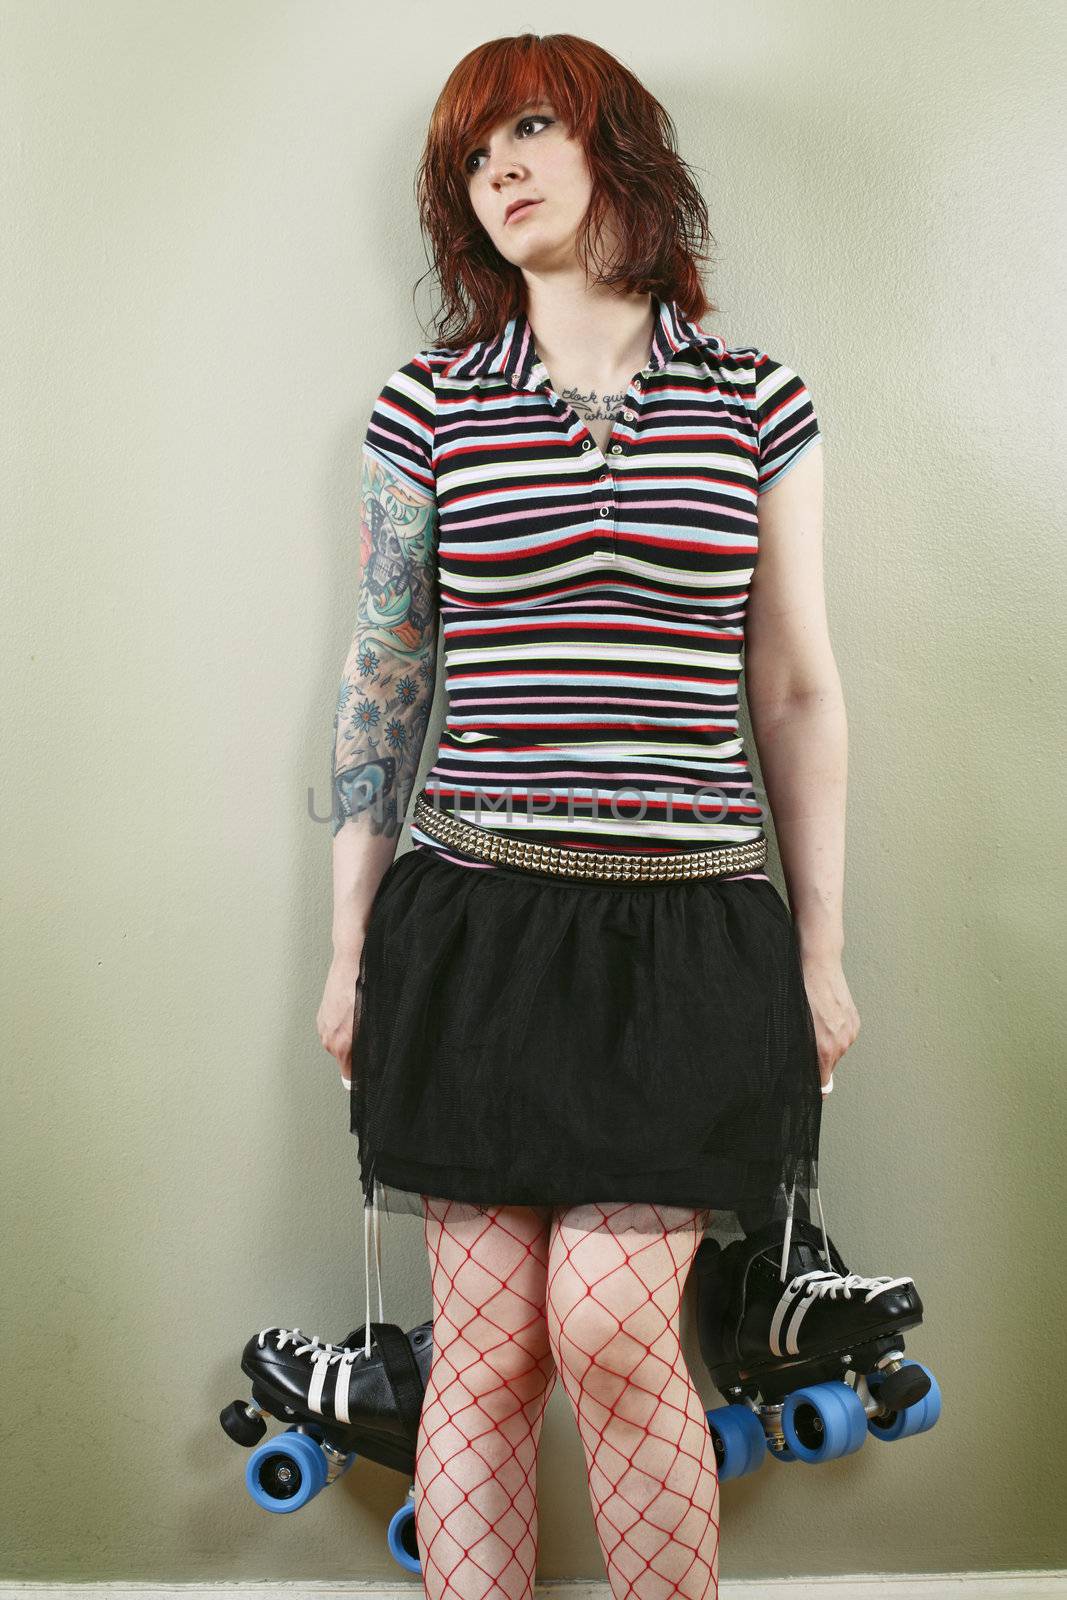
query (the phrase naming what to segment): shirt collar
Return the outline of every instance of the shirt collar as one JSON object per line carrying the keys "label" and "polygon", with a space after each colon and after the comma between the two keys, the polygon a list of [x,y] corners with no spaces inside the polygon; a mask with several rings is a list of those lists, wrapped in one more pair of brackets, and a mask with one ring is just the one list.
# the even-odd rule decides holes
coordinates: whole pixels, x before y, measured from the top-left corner
{"label": "shirt collar", "polygon": [[[501,333],[493,340],[476,342],[463,350],[445,369],[446,376],[478,376],[496,374],[507,377],[517,388],[534,389],[549,376],[537,353],[532,329],[525,313],[520,312],[509,319]],[[655,318],[650,359],[643,373],[653,373],[659,370],[678,352],[690,346],[706,349],[717,359],[726,351],[724,341],[684,314],[675,300],[662,300],[652,295]]]}

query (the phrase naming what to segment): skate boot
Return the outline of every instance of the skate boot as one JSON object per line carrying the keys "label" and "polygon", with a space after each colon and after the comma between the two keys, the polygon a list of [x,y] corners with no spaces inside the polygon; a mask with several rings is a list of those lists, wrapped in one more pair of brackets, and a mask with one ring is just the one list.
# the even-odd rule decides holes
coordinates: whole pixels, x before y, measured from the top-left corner
{"label": "skate boot", "polygon": [[714,1383],[731,1404],[709,1412],[721,1477],[738,1476],[758,1468],[767,1449],[779,1460],[827,1461],[860,1448],[868,1432],[887,1440],[927,1430],[940,1414],[940,1397],[934,1377],[919,1363],[904,1361],[903,1331],[922,1322],[923,1305],[911,1277],[862,1277],[851,1272],[825,1231],[793,1215],[792,1202],[786,1219],[771,1222],[723,1248],[712,1238],[703,1239],[693,1265],[697,1275],[697,1319],[701,1354]]}
{"label": "skate boot", "polygon": [[362,1326],[336,1345],[303,1334],[299,1328],[270,1327],[248,1340],[241,1358],[242,1371],[252,1380],[252,1398],[257,1406],[279,1420],[316,1425],[322,1436],[344,1452],[355,1450],[367,1458],[408,1474],[412,1471],[419,1418],[432,1355],[432,1321],[413,1328],[408,1335],[393,1324],[371,1323],[372,1347],[370,1356],[359,1346],[366,1330]]}

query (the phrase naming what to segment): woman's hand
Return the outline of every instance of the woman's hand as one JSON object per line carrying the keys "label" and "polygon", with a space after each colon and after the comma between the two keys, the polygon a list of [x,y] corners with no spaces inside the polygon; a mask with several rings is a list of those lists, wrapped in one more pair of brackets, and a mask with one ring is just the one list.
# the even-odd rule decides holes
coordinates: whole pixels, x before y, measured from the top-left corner
{"label": "woman's hand", "polygon": [[823,1096],[832,1092],[833,1069],[858,1035],[860,1020],[845,978],[840,959],[829,956],[802,956],[803,977],[816,1031]]}
{"label": "woman's hand", "polygon": [[317,1031],[324,1048],[338,1061],[343,1088],[349,1089],[351,1085],[351,1065],[356,984],[358,976],[361,950],[357,949],[353,952],[335,953],[329,969],[322,999],[317,1016]]}

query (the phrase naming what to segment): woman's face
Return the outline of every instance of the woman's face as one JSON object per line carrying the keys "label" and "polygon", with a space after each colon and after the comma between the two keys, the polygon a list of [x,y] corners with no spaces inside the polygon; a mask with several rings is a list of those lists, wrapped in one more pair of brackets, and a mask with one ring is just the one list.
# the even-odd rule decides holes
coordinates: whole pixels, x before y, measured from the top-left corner
{"label": "woman's face", "polygon": [[[581,144],[570,136],[548,101],[534,102],[494,128],[485,141],[464,153],[463,170],[474,213],[502,255],[515,266],[536,272],[573,265],[575,239],[592,197],[592,180]],[[507,208],[516,200],[536,200],[507,220]]]}

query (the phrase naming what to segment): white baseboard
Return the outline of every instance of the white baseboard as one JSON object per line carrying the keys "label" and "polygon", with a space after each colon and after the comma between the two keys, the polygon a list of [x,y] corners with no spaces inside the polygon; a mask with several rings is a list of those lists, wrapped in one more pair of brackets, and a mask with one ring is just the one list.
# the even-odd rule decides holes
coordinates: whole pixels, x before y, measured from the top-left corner
{"label": "white baseboard", "polygon": [[[718,1600],[842,1600],[1067,1600],[1067,1571],[1016,1571],[997,1573],[901,1574],[720,1582]],[[143,1600],[284,1600],[323,1595],[339,1600],[412,1600],[424,1591],[414,1574],[411,1580],[385,1584],[313,1582],[148,1584],[135,1582],[27,1583],[0,1581],[0,1600],[90,1600],[94,1597],[131,1596]],[[535,1600],[612,1600],[607,1582],[562,1582],[537,1584]]]}

